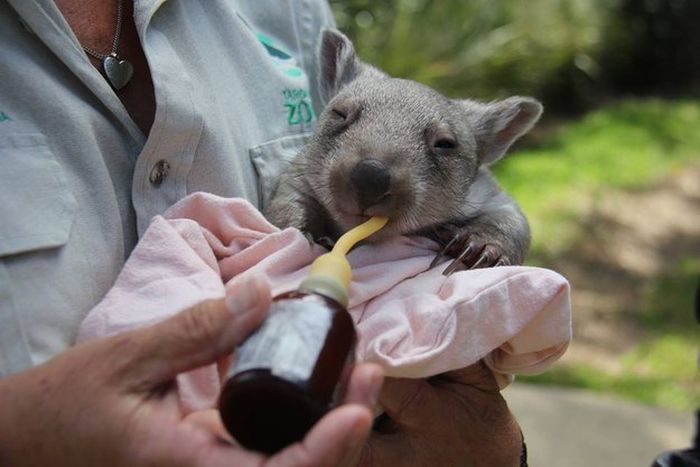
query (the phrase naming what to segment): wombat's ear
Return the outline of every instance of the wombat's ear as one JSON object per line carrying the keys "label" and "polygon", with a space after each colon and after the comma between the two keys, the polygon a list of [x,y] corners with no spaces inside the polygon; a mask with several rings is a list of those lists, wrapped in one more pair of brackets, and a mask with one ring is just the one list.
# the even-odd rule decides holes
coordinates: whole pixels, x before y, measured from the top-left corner
{"label": "wombat's ear", "polygon": [[516,96],[503,100],[485,104],[469,100],[461,101],[467,109],[475,134],[477,145],[477,153],[480,163],[485,164],[493,163],[502,157],[513,142],[532,128],[542,114],[543,107],[540,102],[533,98]]}
{"label": "wombat's ear", "polygon": [[342,33],[334,29],[323,29],[321,36],[320,51],[319,55],[320,65],[320,94],[324,104],[328,103],[341,89],[355,79],[360,73],[363,66],[357,57],[352,42]]}

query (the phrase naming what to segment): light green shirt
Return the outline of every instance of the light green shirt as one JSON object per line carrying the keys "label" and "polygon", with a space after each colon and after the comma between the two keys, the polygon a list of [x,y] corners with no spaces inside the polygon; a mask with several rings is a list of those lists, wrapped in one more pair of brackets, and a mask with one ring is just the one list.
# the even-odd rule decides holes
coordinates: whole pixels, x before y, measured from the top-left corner
{"label": "light green shirt", "polygon": [[0,376],[40,363],[71,345],[80,322],[111,286],[133,246],[152,218],[191,192],[205,191],[224,196],[246,198],[261,207],[282,160],[295,155],[314,125],[320,107],[316,90],[316,51],[320,28],[334,24],[328,6],[321,0],[205,0],[134,0],[134,19],[152,74],[158,110],[149,137],[144,136],[100,73],[91,64],[65,20],[51,0],[0,0]]}

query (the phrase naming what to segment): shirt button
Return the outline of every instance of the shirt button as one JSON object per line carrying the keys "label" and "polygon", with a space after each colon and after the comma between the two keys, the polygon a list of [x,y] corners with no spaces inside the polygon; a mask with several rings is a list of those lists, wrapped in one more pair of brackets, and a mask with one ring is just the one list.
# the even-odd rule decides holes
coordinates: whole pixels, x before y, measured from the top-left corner
{"label": "shirt button", "polygon": [[159,160],[153,167],[151,171],[149,176],[149,180],[153,185],[157,186],[161,185],[169,173],[170,165],[166,160]]}

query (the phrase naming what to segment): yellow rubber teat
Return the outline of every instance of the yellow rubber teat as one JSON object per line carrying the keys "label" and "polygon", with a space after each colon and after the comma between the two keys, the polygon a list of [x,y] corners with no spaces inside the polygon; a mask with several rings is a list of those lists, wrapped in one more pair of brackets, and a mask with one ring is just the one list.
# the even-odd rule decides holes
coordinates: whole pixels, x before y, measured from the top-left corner
{"label": "yellow rubber teat", "polygon": [[355,244],[381,229],[387,223],[388,218],[375,216],[345,233],[339,238],[331,252],[322,255],[312,262],[308,276],[302,283],[300,288],[322,293],[334,299],[343,305],[347,307],[348,299],[347,291],[352,278],[352,273],[350,265],[346,258],[347,254]]}

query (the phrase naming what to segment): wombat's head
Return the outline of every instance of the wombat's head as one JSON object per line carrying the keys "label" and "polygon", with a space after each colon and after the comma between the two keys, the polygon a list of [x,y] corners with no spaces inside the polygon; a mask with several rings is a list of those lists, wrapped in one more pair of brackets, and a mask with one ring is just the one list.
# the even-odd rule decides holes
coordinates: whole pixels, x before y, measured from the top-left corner
{"label": "wombat's head", "polygon": [[409,232],[460,217],[467,202],[468,193],[480,165],[492,163],[500,158],[514,141],[532,127],[541,114],[542,107],[534,98],[514,97],[491,103],[450,99],[428,87],[412,81],[392,78],[359,60],[349,39],[337,31],[324,30],[320,53],[321,95],[327,105],[319,118],[318,130],[312,139],[302,161],[309,188],[343,231],[374,215],[389,216],[389,224],[380,232],[382,237]]}

